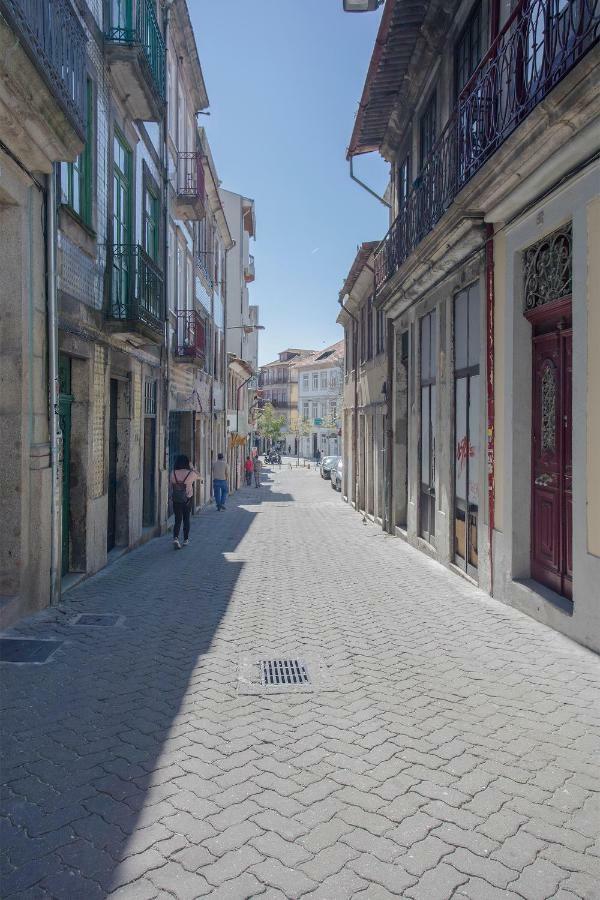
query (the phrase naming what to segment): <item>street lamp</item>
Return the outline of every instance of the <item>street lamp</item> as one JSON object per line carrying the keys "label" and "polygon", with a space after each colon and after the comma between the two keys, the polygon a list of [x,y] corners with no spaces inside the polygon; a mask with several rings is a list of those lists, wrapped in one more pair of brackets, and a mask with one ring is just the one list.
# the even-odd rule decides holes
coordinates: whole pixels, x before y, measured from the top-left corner
{"label": "street lamp", "polygon": [[245,334],[247,335],[259,330],[265,330],[265,326],[254,324],[248,324],[244,325],[228,325],[227,328],[229,330],[238,329],[242,329]]}
{"label": "street lamp", "polygon": [[383,4],[384,0],[343,0],[343,8],[345,12],[367,12],[374,11]]}

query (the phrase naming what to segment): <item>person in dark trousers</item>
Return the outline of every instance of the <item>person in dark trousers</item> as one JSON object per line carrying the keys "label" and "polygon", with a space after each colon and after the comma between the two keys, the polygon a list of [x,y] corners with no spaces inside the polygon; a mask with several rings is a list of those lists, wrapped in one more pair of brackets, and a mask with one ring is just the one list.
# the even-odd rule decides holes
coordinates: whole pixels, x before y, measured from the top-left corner
{"label": "person in dark trousers", "polygon": [[189,542],[190,522],[193,500],[194,483],[200,479],[199,473],[190,465],[189,458],[185,455],[178,455],[175,461],[174,468],[170,476],[171,494],[175,519],[173,533],[173,543],[174,549],[181,549],[182,545],[179,540],[180,529],[183,522],[183,546],[187,546]]}
{"label": "person in dark trousers", "polygon": [[255,457],[253,466],[255,487],[258,488],[260,487],[260,482],[262,466],[262,462],[258,456]]}
{"label": "person in dark trousers", "polygon": [[245,472],[245,477],[246,485],[249,486],[251,485],[253,469],[254,467],[252,459],[249,455],[245,462],[244,468]]}
{"label": "person in dark trousers", "polygon": [[217,510],[220,511],[225,510],[225,503],[228,491],[228,483],[229,471],[228,466],[224,458],[223,453],[219,453],[217,459],[213,464],[212,469],[213,485],[213,489]]}

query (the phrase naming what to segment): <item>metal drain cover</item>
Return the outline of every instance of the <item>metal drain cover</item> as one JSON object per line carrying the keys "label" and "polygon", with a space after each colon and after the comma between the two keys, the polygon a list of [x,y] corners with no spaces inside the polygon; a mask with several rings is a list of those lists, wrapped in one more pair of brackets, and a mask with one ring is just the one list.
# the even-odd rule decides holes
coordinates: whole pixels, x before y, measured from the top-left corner
{"label": "metal drain cover", "polygon": [[53,653],[62,645],[63,641],[7,638],[0,638],[0,662],[19,664],[42,664],[48,661]]}
{"label": "metal drain cover", "polygon": [[238,693],[243,694],[260,694],[299,693],[329,690],[337,690],[335,680],[321,658],[312,654],[298,653],[257,652],[253,654],[245,654],[240,657],[238,675]]}
{"label": "metal drain cover", "polygon": [[113,614],[78,614],[69,624],[73,625],[91,627],[113,627],[122,623],[123,617]]}

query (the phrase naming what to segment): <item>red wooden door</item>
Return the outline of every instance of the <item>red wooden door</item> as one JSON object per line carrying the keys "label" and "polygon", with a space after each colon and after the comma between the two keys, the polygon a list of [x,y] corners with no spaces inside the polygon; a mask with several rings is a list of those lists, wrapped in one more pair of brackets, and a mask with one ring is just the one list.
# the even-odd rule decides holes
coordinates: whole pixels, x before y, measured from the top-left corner
{"label": "red wooden door", "polygon": [[533,336],[532,473],[532,518],[531,571],[532,577],[567,598],[572,599],[572,429],[571,425],[572,331],[563,315],[557,322],[544,321],[543,333]]}

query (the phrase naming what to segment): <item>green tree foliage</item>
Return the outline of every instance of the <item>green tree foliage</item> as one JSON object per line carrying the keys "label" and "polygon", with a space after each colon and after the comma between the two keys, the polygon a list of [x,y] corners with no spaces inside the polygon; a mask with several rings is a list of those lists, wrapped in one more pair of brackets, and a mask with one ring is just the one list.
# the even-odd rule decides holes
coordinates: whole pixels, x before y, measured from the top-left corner
{"label": "green tree foliage", "polygon": [[257,428],[259,434],[273,444],[280,440],[281,436],[281,432],[286,422],[285,416],[277,416],[271,403],[267,403],[259,413]]}

